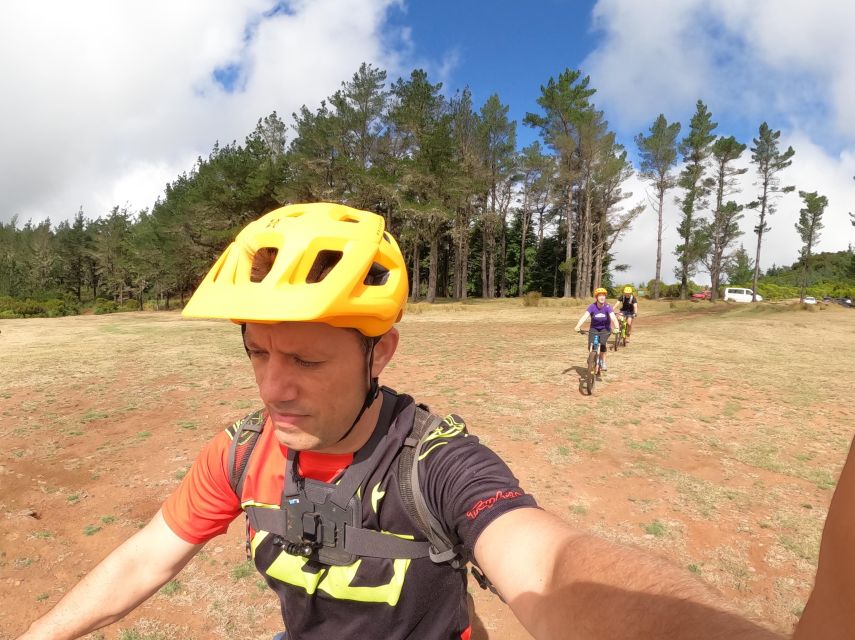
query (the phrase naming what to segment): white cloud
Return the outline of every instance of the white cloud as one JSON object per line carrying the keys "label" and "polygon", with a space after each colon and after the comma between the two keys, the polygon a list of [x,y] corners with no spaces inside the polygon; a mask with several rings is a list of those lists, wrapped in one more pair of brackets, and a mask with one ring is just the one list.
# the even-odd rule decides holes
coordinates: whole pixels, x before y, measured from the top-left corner
{"label": "white cloud", "polygon": [[798,126],[826,130],[831,123],[835,133],[855,142],[855,119],[851,118],[855,89],[855,38],[851,38],[851,25],[855,23],[855,4],[846,0],[819,0],[808,4],[800,0],[732,0],[710,3],[699,0],[653,0],[641,3],[630,0],[599,0],[593,10],[593,25],[603,39],[580,66],[592,76],[598,105],[605,108],[619,129],[639,130],[662,111],[671,119],[688,116],[697,98],[711,104],[714,115],[760,121],[774,115],[790,119],[779,126]]}
{"label": "white cloud", "polygon": [[[384,33],[386,14],[398,0],[294,0],[274,12],[274,0],[238,0],[126,3],[92,0],[84,2],[1,3],[0,17],[0,81],[5,90],[0,106],[0,135],[5,149],[0,158],[0,218],[62,219],[73,215],[81,204],[91,218],[104,214],[113,204],[129,204],[133,210],[151,206],[167,181],[190,168],[196,155],[207,155],[214,141],[242,140],[258,119],[276,109],[285,120],[303,103],[313,105],[331,93],[366,60],[395,74],[402,65],[398,46],[406,43],[406,34]],[[214,70],[239,64],[244,84],[231,94],[213,79]]]}
{"label": "white cloud", "polygon": [[639,129],[661,112],[671,113],[676,105],[693,104],[705,88],[713,67],[707,52],[697,43],[699,35],[691,26],[701,1],[652,0],[648,3],[619,0],[600,0],[592,10],[593,27],[603,35],[599,46],[591,52],[581,65],[584,72],[592,76],[592,85],[598,90],[595,99],[600,108],[605,107],[609,118],[616,118],[621,128]]}
{"label": "white cloud", "polygon": [[[658,113],[663,112],[670,121],[682,120],[684,136],[696,99],[703,99],[710,107],[715,120],[723,122],[717,133],[756,136],[757,126],[763,119],[782,131],[782,146],[793,145],[797,156],[782,180],[806,191],[818,191],[830,199],[819,249],[827,252],[846,248],[855,235],[846,214],[855,207],[855,165],[855,120],[851,117],[855,96],[855,41],[850,32],[855,20],[855,4],[844,0],[820,0],[809,4],[798,0],[724,0],[712,4],[701,0],[653,0],[641,3],[630,0],[599,0],[593,10],[594,29],[603,37],[581,66],[599,91],[595,97],[598,106],[604,109],[613,127],[627,136],[646,129]],[[794,228],[801,202],[795,193],[782,198],[761,252],[761,268],[795,262],[800,242]],[[655,214],[649,211],[636,223],[634,233],[616,247],[618,261],[632,265],[628,275],[635,281],[653,278],[655,262]],[[668,197],[662,271],[665,281],[673,281],[673,255],[679,211],[673,201],[676,190]],[[743,243],[754,254],[756,212],[745,213]],[[740,202],[753,200],[752,173],[746,174]],[[628,189],[641,193],[644,188],[638,183]]]}

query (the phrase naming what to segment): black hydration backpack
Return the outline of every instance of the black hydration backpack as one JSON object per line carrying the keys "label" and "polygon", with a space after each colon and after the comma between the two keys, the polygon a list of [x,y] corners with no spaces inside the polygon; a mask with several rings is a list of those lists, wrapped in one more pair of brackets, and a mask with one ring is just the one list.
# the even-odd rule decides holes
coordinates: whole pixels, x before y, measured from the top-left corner
{"label": "black hydration backpack", "polygon": [[[419,475],[418,455],[425,441],[444,421],[431,413],[426,406],[416,405],[411,429],[398,454],[397,464],[400,493],[408,514],[428,541],[409,540],[362,528],[356,493],[361,482],[376,465],[375,456],[360,460],[358,454],[337,485],[320,488],[324,483],[315,482],[304,489],[295,489],[289,494],[290,476],[296,476],[294,460],[289,457],[284,504],[278,509],[246,507],[247,523],[247,556],[251,558],[249,532],[250,527],[281,537],[283,547],[289,553],[315,558],[327,564],[350,564],[357,557],[405,558],[430,557],[434,563],[449,563],[453,568],[463,570],[471,559],[460,541],[448,533],[430,511],[421,490]],[[240,500],[250,457],[266,421],[266,415],[262,409],[249,415],[231,427],[232,441],[229,451],[230,486]],[[377,424],[390,424],[396,402],[386,401]],[[473,567],[473,574],[483,587],[482,574]],[[384,388],[383,393],[392,394]]]}

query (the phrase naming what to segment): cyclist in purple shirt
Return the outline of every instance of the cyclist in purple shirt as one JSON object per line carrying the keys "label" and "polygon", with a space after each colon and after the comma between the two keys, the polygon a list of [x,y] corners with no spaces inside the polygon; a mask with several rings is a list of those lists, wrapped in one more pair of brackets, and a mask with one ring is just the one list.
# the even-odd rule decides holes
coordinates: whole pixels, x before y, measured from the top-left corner
{"label": "cyclist in purple shirt", "polygon": [[612,306],[606,303],[607,292],[606,288],[597,288],[594,293],[596,301],[588,307],[577,323],[575,330],[580,331],[582,325],[589,319],[591,320],[588,336],[588,348],[590,349],[595,335],[599,336],[600,352],[600,368],[602,372],[607,370],[605,359],[607,350],[607,342],[613,327],[616,332],[620,327]]}

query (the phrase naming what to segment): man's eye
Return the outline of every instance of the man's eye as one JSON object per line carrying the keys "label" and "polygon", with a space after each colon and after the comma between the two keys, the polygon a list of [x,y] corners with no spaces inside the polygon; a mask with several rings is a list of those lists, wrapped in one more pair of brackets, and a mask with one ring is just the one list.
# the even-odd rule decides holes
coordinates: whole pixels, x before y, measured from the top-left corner
{"label": "man's eye", "polygon": [[295,361],[298,366],[305,367],[310,368],[308,367],[313,367],[318,365],[321,363],[318,361],[312,361],[304,360],[298,357],[295,357]]}
{"label": "man's eye", "polygon": [[259,350],[253,350],[251,349],[247,351],[251,359],[252,358],[258,358],[266,356],[266,352]]}

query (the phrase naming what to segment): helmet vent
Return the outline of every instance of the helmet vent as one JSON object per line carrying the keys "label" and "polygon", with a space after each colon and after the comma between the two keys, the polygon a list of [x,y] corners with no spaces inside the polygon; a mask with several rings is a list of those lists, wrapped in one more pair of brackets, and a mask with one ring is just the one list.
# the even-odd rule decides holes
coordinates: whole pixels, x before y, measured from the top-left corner
{"label": "helmet vent", "polygon": [[355,223],[359,223],[359,220],[349,217],[345,217],[341,218],[341,221],[344,222]]}
{"label": "helmet vent", "polygon": [[391,244],[391,240],[389,234],[386,232],[384,232],[383,235],[384,240],[388,243]]}
{"label": "helmet vent", "polygon": [[380,286],[385,284],[389,276],[389,270],[385,267],[376,262],[374,262],[365,278],[363,283],[368,286]]}
{"label": "helmet vent", "polygon": [[268,247],[262,247],[254,254],[251,268],[250,281],[256,283],[262,282],[271,270],[275,261],[278,252],[278,248]]}
{"label": "helmet vent", "polygon": [[329,273],[341,259],[343,255],[342,251],[330,250],[321,250],[318,253],[313,264],[306,277],[306,283],[314,283],[321,282]]}

